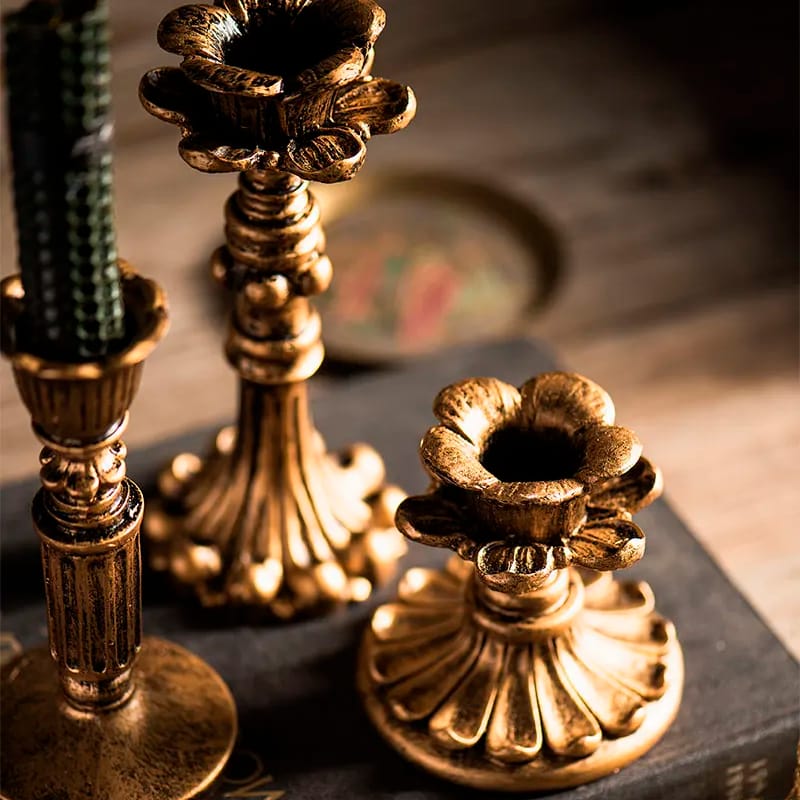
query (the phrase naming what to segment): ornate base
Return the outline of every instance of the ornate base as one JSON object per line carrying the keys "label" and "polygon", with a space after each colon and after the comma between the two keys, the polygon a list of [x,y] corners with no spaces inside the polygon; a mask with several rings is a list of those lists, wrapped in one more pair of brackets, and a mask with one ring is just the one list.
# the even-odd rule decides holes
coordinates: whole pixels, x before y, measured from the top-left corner
{"label": "ornate base", "polygon": [[519,614],[519,607],[491,608],[472,576],[472,566],[455,558],[444,572],[412,568],[402,579],[399,602],[377,609],[362,648],[358,676],[359,689],[369,715],[384,738],[406,758],[444,779],[476,788],[509,791],[529,791],[572,787],[604,776],[628,764],[652,747],[668,728],[677,713],[683,686],[683,658],[671,624],[653,612],[653,595],[645,583],[616,583],[609,574],[572,570],[557,573],[552,585],[536,596],[539,602],[557,601],[538,616]]}
{"label": "ornate base", "polygon": [[193,797],[212,784],[222,770],[232,750],[237,732],[236,712],[232,696],[218,675],[203,661],[182,648],[159,639],[149,638],[144,643],[134,670],[136,688],[130,700],[118,709],[97,713],[78,712],[65,702],[53,660],[45,647],[23,653],[2,669],[2,797],[10,800],[151,800],[156,797],[169,800]]}
{"label": "ornate base", "polygon": [[309,419],[305,384],[268,387],[243,382],[239,428],[224,428],[216,438],[214,451],[204,462],[191,453],[177,456],[159,477],[160,498],[154,498],[146,510],[144,532],[150,543],[151,564],[155,569],[169,570],[178,581],[192,587],[204,606],[240,605],[257,607],[281,619],[323,611],[334,604],[367,599],[374,584],[384,582],[394,573],[396,562],[406,551],[405,541],[394,527],[394,513],[404,494],[397,487],[385,486],[383,461],[372,448],[359,443],[338,456],[331,455]]}

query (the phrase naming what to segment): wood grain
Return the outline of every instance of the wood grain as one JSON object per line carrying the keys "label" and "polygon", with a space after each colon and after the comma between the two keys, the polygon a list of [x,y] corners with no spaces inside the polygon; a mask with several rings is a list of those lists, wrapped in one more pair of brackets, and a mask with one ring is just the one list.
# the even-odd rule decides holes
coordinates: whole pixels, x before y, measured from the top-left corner
{"label": "wood grain", "polygon": [[[593,377],[615,397],[622,421],[637,430],[666,475],[668,494],[713,554],[796,654],[800,655],[800,561],[795,523],[798,513],[798,317],[794,199],[786,181],[785,136],[779,109],[793,107],[791,88],[768,78],[783,45],[780,4],[764,16],[741,70],[729,79],[758,109],[748,117],[713,81],[737,63],[735,55],[745,29],[726,28],[704,48],[697,42],[715,3],[657,5],[654,14],[605,12],[587,0],[508,0],[498,5],[456,0],[384,0],[389,20],[373,71],[413,85],[419,99],[419,117],[406,133],[372,144],[366,172],[407,167],[481,177],[538,206],[558,227],[568,254],[568,271],[555,301],[530,330],[553,344],[569,365]],[[139,269],[163,283],[172,301],[173,331],[149,362],[126,441],[133,447],[233,416],[235,382],[221,355],[221,331],[213,309],[206,257],[221,239],[222,205],[234,178],[196,174],[176,157],[177,132],[149,118],[139,107],[135,89],[145,69],[173,60],[156,47],[153,31],[172,0],[126,3],[113,3],[116,119],[116,189],[120,252]],[[6,368],[0,379],[2,481],[32,473],[37,449]],[[3,154],[2,269],[9,274],[15,266],[7,157]],[[745,73],[754,90],[748,94],[735,76]]]}

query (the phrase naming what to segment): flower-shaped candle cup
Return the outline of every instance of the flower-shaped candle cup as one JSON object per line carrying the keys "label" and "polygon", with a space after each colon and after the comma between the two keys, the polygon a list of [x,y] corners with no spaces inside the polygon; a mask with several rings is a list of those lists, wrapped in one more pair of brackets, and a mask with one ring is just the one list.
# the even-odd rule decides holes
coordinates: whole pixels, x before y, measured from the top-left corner
{"label": "flower-shaped candle cup", "polygon": [[420,446],[422,461],[433,482],[427,494],[406,499],[397,510],[396,525],[411,541],[453,549],[458,555],[443,572],[413,568],[400,583],[399,601],[377,609],[364,641],[358,682],[368,713],[386,739],[412,761],[449,780],[488,790],[541,790],[576,785],[616,770],[649,749],[670,725],[679,705],[682,687],[682,657],[672,624],[655,613],[652,591],[641,582],[617,584],[606,571],[628,567],[644,555],[644,534],[630,517],[661,494],[660,472],[641,455],[641,446],[632,431],[614,425],[614,404],[602,388],[577,374],[543,373],[518,389],[495,379],[472,379],[447,387],[436,399],[433,410],[441,423],[427,432]]}
{"label": "flower-shaped candle cup", "polygon": [[472,379],[448,387],[437,397],[433,409],[441,424],[427,432],[420,449],[425,467],[439,485],[434,493],[406,500],[398,512],[398,526],[407,537],[428,545],[449,547],[464,558],[475,562],[479,576],[493,588],[530,591],[540,587],[554,570],[574,565],[596,570],[616,570],[634,563],[644,553],[644,536],[630,516],[648,504],[661,492],[660,473],[642,456],[639,441],[630,430],[615,425],[612,399],[599,386],[576,374],[546,373],[526,383],[520,390],[495,379]]}
{"label": "flower-shaped candle cup", "polygon": [[227,0],[216,5],[189,5],[174,10],[162,21],[157,37],[163,49],[184,56],[180,68],[165,67],[148,71],[140,84],[140,96],[147,111],[182,128],[181,155],[190,165],[205,171],[240,171],[253,168],[283,170],[308,180],[332,182],[353,176],[366,158],[366,141],[373,134],[391,133],[404,127],[414,116],[416,104],[412,90],[387,79],[369,77],[374,44],[385,24],[384,11],[371,0]]}

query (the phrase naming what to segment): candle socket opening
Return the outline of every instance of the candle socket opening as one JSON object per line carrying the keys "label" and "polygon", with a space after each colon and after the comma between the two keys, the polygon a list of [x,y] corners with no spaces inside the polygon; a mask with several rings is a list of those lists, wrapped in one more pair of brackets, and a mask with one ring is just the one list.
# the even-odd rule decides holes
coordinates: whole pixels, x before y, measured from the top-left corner
{"label": "candle socket opening", "polygon": [[572,477],[580,468],[582,454],[574,441],[566,432],[553,428],[529,429],[518,427],[504,427],[492,434],[482,451],[480,459],[483,466],[501,481],[510,482],[527,482],[559,480]]}
{"label": "candle socket opening", "polygon": [[340,32],[330,20],[309,9],[295,18],[282,14],[266,11],[251,10],[244,35],[231,39],[225,47],[225,63],[259,73],[283,77],[288,90],[295,89],[296,77],[338,51]]}
{"label": "candle socket opening", "polygon": [[99,319],[89,319],[83,325],[91,335],[87,340],[77,339],[62,333],[52,338],[42,338],[34,322],[35,310],[27,308],[23,300],[19,314],[13,326],[13,338],[19,351],[30,353],[43,359],[63,363],[85,363],[124,352],[135,340],[137,335],[136,325],[127,309],[123,308],[123,331],[121,336],[108,338],[98,335],[97,329],[101,324]]}

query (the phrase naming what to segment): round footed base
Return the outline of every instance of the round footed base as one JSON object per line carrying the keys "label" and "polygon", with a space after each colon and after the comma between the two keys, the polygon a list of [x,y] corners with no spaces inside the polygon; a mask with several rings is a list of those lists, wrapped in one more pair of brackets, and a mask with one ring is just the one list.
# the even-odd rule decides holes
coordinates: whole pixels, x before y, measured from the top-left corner
{"label": "round footed base", "polygon": [[680,704],[683,682],[683,661],[681,649],[677,644],[666,661],[670,676],[670,687],[661,698],[648,704],[645,720],[634,733],[614,739],[604,739],[599,748],[589,756],[577,759],[548,757],[544,752],[533,761],[518,765],[500,764],[487,759],[480,749],[465,751],[449,751],[436,742],[425,727],[399,720],[394,715],[370,678],[367,647],[362,648],[358,674],[359,690],[369,717],[384,739],[406,759],[445,780],[477,789],[514,792],[563,789],[591,782],[614,772],[634,761],[654,746],[673,722]]}
{"label": "round footed base", "polygon": [[0,720],[2,735],[2,797],[8,800],[144,800],[176,800],[193,797],[213,783],[232,752],[237,730],[236,711],[232,695],[218,674],[202,660],[177,645],[158,639],[146,638],[134,669],[135,692],[123,706],[106,712],[83,712],[72,709],[63,696],[54,663],[46,647],[24,652],[2,669]]}
{"label": "round footed base", "polygon": [[644,582],[615,582],[609,573],[561,571],[549,585],[527,597],[528,606],[499,607],[496,596],[481,592],[470,565],[454,558],[443,571],[412,568],[399,583],[397,602],[378,607],[364,638],[358,671],[358,688],[368,713],[379,732],[405,758],[444,779],[484,790],[531,791],[567,788],[588,782],[620,769],[649,750],[671,725],[680,705],[684,673],[682,652],[673,625],[655,612],[653,592]]}

